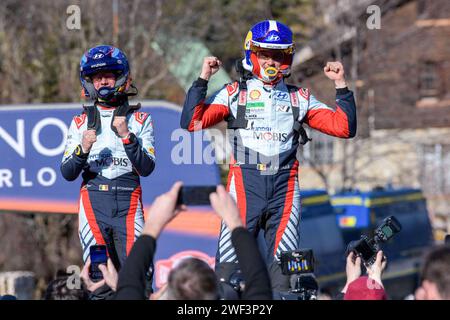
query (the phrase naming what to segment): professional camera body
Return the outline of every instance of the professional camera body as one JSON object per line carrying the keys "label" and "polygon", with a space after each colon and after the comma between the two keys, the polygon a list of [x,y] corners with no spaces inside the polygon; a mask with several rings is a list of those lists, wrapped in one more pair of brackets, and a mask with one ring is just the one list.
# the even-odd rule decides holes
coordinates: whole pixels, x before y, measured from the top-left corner
{"label": "professional camera body", "polygon": [[377,227],[374,232],[374,236],[371,238],[365,235],[361,235],[361,239],[355,241],[351,241],[348,245],[346,253],[348,254],[353,251],[356,255],[361,257],[362,261],[367,265],[371,265],[375,262],[377,253],[381,248],[381,244],[386,242],[392,238],[396,234],[401,231],[401,225],[399,221],[393,216],[389,216],[383,220],[382,224]]}
{"label": "professional camera body", "polygon": [[279,295],[282,300],[317,300],[318,291],[319,289],[318,284],[314,275],[314,260],[313,251],[310,249],[302,249],[298,250],[281,252],[279,263],[283,274],[291,276],[291,289],[287,292],[280,292]]}
{"label": "professional camera body", "polygon": [[223,300],[240,300],[244,289],[245,289],[245,281],[243,277],[241,269],[236,269],[229,277],[228,279],[221,279],[219,288],[220,294],[220,298]]}

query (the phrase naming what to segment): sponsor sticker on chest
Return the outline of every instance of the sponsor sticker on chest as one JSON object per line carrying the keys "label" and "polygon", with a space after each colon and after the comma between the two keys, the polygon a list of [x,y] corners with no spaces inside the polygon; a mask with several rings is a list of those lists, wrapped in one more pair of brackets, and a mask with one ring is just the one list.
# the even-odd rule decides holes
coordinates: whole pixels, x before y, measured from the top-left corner
{"label": "sponsor sticker on chest", "polygon": [[261,96],[261,92],[259,90],[253,89],[255,90],[251,90],[249,96],[251,100],[258,100]]}
{"label": "sponsor sticker on chest", "polygon": [[283,112],[287,113],[290,112],[291,108],[289,105],[279,105],[277,106],[276,107],[276,111],[279,112]]}
{"label": "sponsor sticker on chest", "polygon": [[263,102],[248,102],[246,106],[246,108],[251,109],[257,108],[264,109],[265,107],[265,103]]}

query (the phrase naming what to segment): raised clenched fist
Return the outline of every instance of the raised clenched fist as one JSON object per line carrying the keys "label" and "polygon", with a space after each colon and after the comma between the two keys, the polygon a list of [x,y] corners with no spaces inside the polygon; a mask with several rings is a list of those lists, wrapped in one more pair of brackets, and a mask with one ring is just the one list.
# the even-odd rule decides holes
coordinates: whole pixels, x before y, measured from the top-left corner
{"label": "raised clenched fist", "polygon": [[325,75],[330,79],[335,81],[335,84],[337,88],[341,88],[346,87],[344,68],[341,62],[337,61],[333,61],[335,62],[327,62],[327,63],[323,70],[324,70]]}
{"label": "raised clenched fist", "polygon": [[81,147],[82,145],[82,150],[84,153],[88,153],[92,147],[93,144],[97,141],[96,130],[94,130],[90,129],[83,132],[82,140]]}
{"label": "raised clenched fist", "polygon": [[118,134],[121,138],[125,138],[127,137],[129,133],[126,117],[124,116],[115,116],[113,121],[113,125],[116,129]]}
{"label": "raised clenched fist", "polygon": [[207,80],[219,70],[222,63],[217,57],[205,57],[203,63],[200,78]]}

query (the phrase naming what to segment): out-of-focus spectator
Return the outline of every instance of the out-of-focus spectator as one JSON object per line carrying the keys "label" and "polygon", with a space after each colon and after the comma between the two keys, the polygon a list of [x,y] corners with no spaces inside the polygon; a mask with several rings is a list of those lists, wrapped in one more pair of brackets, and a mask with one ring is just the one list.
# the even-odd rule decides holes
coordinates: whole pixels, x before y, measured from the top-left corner
{"label": "out-of-focus spectator", "polygon": [[202,300],[213,300],[218,298],[218,281],[215,273],[206,262],[195,258],[187,258],[180,262],[175,269],[170,272],[167,285],[161,289],[150,298],[153,300],[189,300],[193,299]]}
{"label": "out-of-focus spectator", "polygon": [[446,245],[450,245],[450,234],[447,234],[445,237],[444,242]]}
{"label": "out-of-focus spectator", "polygon": [[367,271],[368,276],[361,276],[362,272],[361,267],[362,267],[361,258],[357,256],[352,252],[348,255],[347,260],[346,267],[347,281],[345,286],[341,292],[344,300],[386,300],[386,295],[383,284],[381,280],[381,276],[386,267],[387,261],[381,249],[377,254],[376,260],[371,266],[365,266]]}
{"label": "out-of-focus spectator", "polygon": [[415,296],[416,300],[450,300],[450,245],[443,245],[432,250],[425,259],[421,274],[421,286],[416,291]]}
{"label": "out-of-focus spectator", "polygon": [[60,275],[49,283],[43,298],[45,300],[87,300],[89,296],[88,292],[83,284],[78,287],[71,287],[69,284],[69,275]]}
{"label": "out-of-focus spectator", "polygon": [[[182,183],[177,181],[170,191],[158,197],[154,202],[150,210],[142,235],[135,243],[124,265],[119,274],[116,299],[137,299],[141,300],[148,298],[144,295],[145,283],[145,273],[152,262],[154,253],[156,249],[156,240],[164,228],[185,206],[177,207],[176,203]],[[210,194],[211,205],[217,214],[219,214],[231,232],[231,238],[239,260],[242,274],[246,281],[245,288],[242,294],[242,299],[261,299],[268,300],[272,299],[272,293],[269,275],[255,239],[243,226],[236,204],[223,186],[218,186],[216,192]],[[150,299],[215,299],[219,298],[218,280],[213,271],[204,263],[196,259],[189,259],[180,263],[180,265],[170,273],[168,284],[159,291],[152,295]]]}

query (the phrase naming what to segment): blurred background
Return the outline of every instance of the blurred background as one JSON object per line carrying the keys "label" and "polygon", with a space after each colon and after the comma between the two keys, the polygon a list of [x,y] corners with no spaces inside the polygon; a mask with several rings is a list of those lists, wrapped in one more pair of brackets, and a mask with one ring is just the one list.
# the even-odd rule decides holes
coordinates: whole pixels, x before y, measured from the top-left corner
{"label": "blurred background", "polygon": [[[243,41],[250,27],[261,20],[276,19],[290,26],[294,33],[296,48],[292,75],[287,82],[309,88],[319,100],[334,106],[334,85],[324,77],[322,69],[327,61],[338,60],[343,62],[350,89],[354,91],[358,110],[358,135],[352,141],[343,141],[310,131],[312,139],[299,153],[301,160],[301,189],[323,189],[330,195],[336,194],[407,189],[418,190],[426,201],[426,212],[432,227],[433,241],[440,242],[450,230],[450,106],[450,2],[445,0],[354,0],[257,0],[253,1],[215,0],[164,1],[160,0],[85,0],[81,1],[3,0],[0,12],[0,108],[47,103],[81,103],[79,76],[79,60],[85,50],[98,44],[112,44],[122,49],[130,61],[133,80],[139,90],[139,100],[164,100],[181,107],[187,89],[199,74],[203,56],[215,55],[224,62],[223,71],[215,77],[210,89],[218,89],[225,83],[237,78],[233,63],[243,55]],[[77,215],[23,213],[2,209],[0,216],[0,271],[32,270],[37,280],[33,297],[39,299],[47,283],[60,270],[72,264],[81,265],[81,252],[77,234]],[[223,180],[228,171],[224,166],[219,168]],[[10,151],[2,143],[1,155]],[[225,126],[219,123],[218,128],[224,130]]]}

